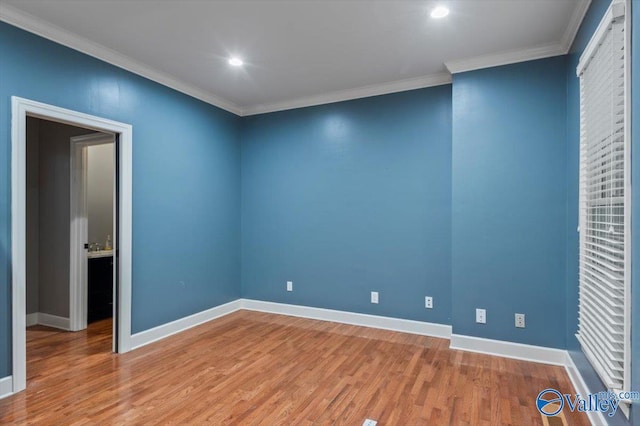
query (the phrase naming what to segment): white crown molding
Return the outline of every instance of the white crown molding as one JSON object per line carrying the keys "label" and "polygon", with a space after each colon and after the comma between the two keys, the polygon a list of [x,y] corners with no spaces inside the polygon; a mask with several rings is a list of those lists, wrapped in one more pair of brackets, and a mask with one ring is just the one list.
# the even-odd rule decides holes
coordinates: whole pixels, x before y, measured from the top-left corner
{"label": "white crown molding", "polygon": [[0,20],[17,27],[134,73],[240,116],[244,116],[336,102],[428,87],[451,83],[451,76],[447,73],[443,73],[373,85],[270,104],[250,106],[242,108],[227,100],[219,97],[205,90],[181,81],[175,77],[156,70],[132,58],[40,19],[4,3],[0,3]]}
{"label": "white crown molding", "polygon": [[118,52],[54,25],[6,4],[0,2],[0,20],[17,27],[96,58],[146,78],[237,115],[241,115],[242,111],[238,106],[205,90],[183,82],[168,74],[153,69],[146,65]]}
{"label": "white crown molding", "polygon": [[551,44],[520,50],[515,50],[479,56],[461,60],[447,61],[445,65],[449,71],[453,74],[493,67],[505,65],[563,55],[566,53],[564,47],[560,44]]}
{"label": "white crown molding", "polygon": [[577,5],[571,17],[564,34],[561,40],[561,45],[563,48],[565,54],[569,53],[582,22],[588,10],[592,0],[581,0]]}
{"label": "white crown molding", "polygon": [[446,62],[445,65],[450,73],[454,74],[469,71],[511,64],[567,54],[570,50],[582,22],[587,12],[592,0],[580,0],[577,4],[571,16],[560,43],[545,45],[527,49],[506,51],[493,54],[489,54],[465,59],[450,61]]}
{"label": "white crown molding", "polygon": [[489,339],[471,336],[452,334],[451,338],[450,349],[454,349],[467,351],[533,362],[555,365],[564,366],[566,361],[566,350],[552,348],[512,342],[499,340]]}
{"label": "white crown molding", "polygon": [[[206,90],[184,82],[175,77],[152,68],[132,58],[40,19],[34,16],[6,4],[0,2],[0,20],[111,64],[213,105],[240,116],[246,116],[306,107],[362,98],[452,83],[452,79],[449,73],[432,74],[415,78],[395,81],[289,100],[281,102],[241,107]],[[503,52],[465,59],[446,62],[445,65],[451,74],[567,54],[592,0],[581,0],[576,7],[560,43],[521,50]]]}
{"label": "white crown molding", "polygon": [[450,84],[452,81],[451,75],[447,72],[379,84],[365,86],[357,88],[289,100],[276,103],[251,106],[243,108],[242,115],[247,116],[266,113],[320,105],[362,98],[393,93],[441,85]]}
{"label": "white crown molding", "polygon": [[450,338],[452,327],[447,325],[388,317],[313,307],[278,303],[247,299],[241,299],[241,309],[298,317],[317,320],[381,329],[448,339]]}

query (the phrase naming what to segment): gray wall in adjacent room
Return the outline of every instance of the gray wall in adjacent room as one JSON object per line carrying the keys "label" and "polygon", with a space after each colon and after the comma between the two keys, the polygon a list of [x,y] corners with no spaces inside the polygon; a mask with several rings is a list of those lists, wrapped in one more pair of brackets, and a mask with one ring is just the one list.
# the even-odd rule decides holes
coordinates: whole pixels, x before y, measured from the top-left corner
{"label": "gray wall in adjacent room", "polygon": [[88,242],[97,242],[104,245],[108,235],[113,240],[113,206],[114,184],[114,143],[90,146],[87,149],[87,192],[88,226]]}
{"label": "gray wall in adjacent room", "polygon": [[39,127],[39,263],[39,312],[68,318],[69,314],[70,212],[70,137],[89,134],[93,131],[41,119]]}

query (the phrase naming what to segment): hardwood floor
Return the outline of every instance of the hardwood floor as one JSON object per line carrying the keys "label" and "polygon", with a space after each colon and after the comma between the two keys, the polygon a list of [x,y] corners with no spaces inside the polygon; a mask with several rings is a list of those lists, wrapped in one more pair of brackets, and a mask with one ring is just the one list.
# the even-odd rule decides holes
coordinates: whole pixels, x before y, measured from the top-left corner
{"label": "hardwood floor", "polygon": [[[277,425],[326,424],[362,425],[365,418],[377,420],[379,425],[427,424],[432,425],[542,425],[542,419],[535,406],[535,398],[542,389],[551,387],[566,393],[574,392],[563,368],[447,349],[448,340],[311,320],[245,311],[240,311],[123,355],[110,354],[111,334],[109,320],[93,324],[86,331],[71,333],[40,327],[29,328],[27,334],[28,384],[25,392],[0,400],[0,424],[254,424]],[[563,410],[570,425],[589,424],[586,416]]]}

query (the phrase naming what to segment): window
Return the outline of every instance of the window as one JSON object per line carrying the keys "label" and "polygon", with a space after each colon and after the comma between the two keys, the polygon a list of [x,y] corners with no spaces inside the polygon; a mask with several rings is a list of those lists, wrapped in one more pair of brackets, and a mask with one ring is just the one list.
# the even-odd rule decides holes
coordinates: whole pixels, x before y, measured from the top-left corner
{"label": "window", "polygon": [[580,81],[580,215],[579,324],[577,337],[585,354],[604,383],[611,390],[628,390],[630,385],[630,160],[628,76],[629,43],[624,1],[614,0],[582,56],[577,70]]}

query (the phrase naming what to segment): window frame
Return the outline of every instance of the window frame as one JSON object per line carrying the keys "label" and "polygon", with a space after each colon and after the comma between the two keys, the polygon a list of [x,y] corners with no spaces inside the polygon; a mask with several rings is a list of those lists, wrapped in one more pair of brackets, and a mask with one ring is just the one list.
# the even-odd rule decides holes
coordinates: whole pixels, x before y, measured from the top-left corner
{"label": "window frame", "polygon": [[[631,214],[631,196],[632,192],[631,169],[632,148],[631,139],[631,51],[631,0],[613,0],[580,58],[576,71],[579,78],[587,67],[597,51],[612,22],[624,15],[624,139],[624,279],[624,337],[623,390],[630,390],[631,382],[631,329],[632,325],[631,316],[631,268],[632,260],[631,237],[632,233]],[[583,201],[582,184],[579,178],[579,229],[580,234],[579,243],[579,256],[583,251],[584,240],[581,230],[585,222],[585,216],[581,208]],[[623,401],[620,407],[624,414],[629,417],[629,401]],[[580,96],[580,122],[582,127],[582,90]],[[579,171],[583,168],[581,155]],[[580,278],[578,286],[582,286]],[[582,134],[579,141],[582,143]]]}

